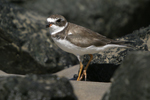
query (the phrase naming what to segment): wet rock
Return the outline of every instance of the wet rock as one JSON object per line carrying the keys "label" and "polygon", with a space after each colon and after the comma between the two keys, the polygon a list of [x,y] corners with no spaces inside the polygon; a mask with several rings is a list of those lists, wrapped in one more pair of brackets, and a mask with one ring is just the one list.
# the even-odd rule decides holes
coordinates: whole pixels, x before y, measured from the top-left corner
{"label": "wet rock", "polygon": [[[144,26],[145,27],[149,25],[150,19],[149,8],[150,10],[150,1],[148,0],[125,0],[127,1],[119,0],[93,0],[92,2],[89,0],[83,0],[85,1],[77,0],[69,0],[71,1],[65,0],[38,0],[34,0],[30,1],[27,1],[19,5],[29,10],[32,10],[36,12],[40,13],[46,17],[50,16],[52,14],[60,14],[64,15],[67,19],[69,21],[86,27],[95,31],[99,32],[99,33],[109,37],[114,37],[123,36],[132,32],[135,30],[140,28]],[[9,1],[13,1],[15,0],[11,0]]]}
{"label": "wet rock", "polygon": [[60,78],[56,76],[46,75],[28,75],[24,77],[9,76],[11,77],[0,77],[0,100],[76,100],[76,96],[74,94],[73,89],[68,79],[64,78]]}
{"label": "wet rock", "polygon": [[137,100],[149,100],[150,96],[149,93],[150,95],[150,77],[148,77],[150,72],[150,66],[149,68],[150,63],[149,58],[150,60],[150,52],[146,51],[140,51],[136,52],[132,52],[127,55],[125,59],[122,63],[121,65],[116,71],[114,75],[112,80],[112,84],[110,88],[104,96],[102,100]]}
{"label": "wet rock", "polygon": [[46,23],[46,17],[44,17],[32,11],[26,11],[25,9],[18,6],[10,3],[5,0],[1,0],[0,3],[1,14],[0,15],[0,65],[0,69],[8,73],[24,74],[31,73],[41,74],[44,73],[52,73],[62,69],[66,66],[70,66],[75,64],[78,62],[77,61],[76,57],[61,50],[55,45],[48,34],[49,34],[49,29],[48,31],[45,27]]}
{"label": "wet rock", "polygon": [[[130,34],[118,39],[119,40],[132,42],[127,45],[131,45],[133,47],[125,48],[111,48],[107,50],[103,51],[98,54],[94,54],[93,60],[91,62],[87,71],[87,76],[88,80],[93,81],[98,81],[109,82],[110,80],[110,79],[118,67],[124,59],[128,54],[129,52],[134,51],[149,51],[150,49],[150,37],[149,39],[150,31],[150,26],[147,26],[149,27],[138,29],[140,30],[135,31],[131,34]],[[90,57],[87,55],[85,55],[84,58],[84,66],[86,65]]]}

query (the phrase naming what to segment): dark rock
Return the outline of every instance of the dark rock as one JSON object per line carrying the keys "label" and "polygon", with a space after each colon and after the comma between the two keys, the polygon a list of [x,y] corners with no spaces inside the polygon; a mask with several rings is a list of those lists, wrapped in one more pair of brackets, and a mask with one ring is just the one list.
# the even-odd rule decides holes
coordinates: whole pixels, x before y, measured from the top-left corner
{"label": "dark rock", "polygon": [[46,21],[46,17],[44,17],[39,14],[32,11],[26,11],[25,9],[18,6],[10,3],[5,0],[1,0],[0,3],[0,11],[1,9],[0,18],[0,65],[0,69],[8,73],[14,73],[21,74],[34,73],[38,74],[47,73],[52,73],[62,69],[66,66],[68,66],[73,65],[77,63],[77,58],[71,54],[69,54],[59,49],[53,42],[50,38],[49,33],[49,31],[45,29]]}
{"label": "dark rock", "polygon": [[[20,6],[26,8],[26,9],[35,11],[44,15],[47,17],[51,15],[52,14],[61,14],[65,16],[68,20],[68,21],[84,26],[100,33],[109,37],[112,37],[123,36],[126,34],[130,33],[139,28],[148,26],[150,21],[150,14],[148,9],[150,9],[150,1],[148,0],[125,0],[127,1],[119,0],[92,0],[94,1],[86,0],[82,1],[82,0],[55,0],[34,0],[30,1],[30,0],[20,4]],[[13,1],[15,0],[10,0]]]}
{"label": "dark rock", "polygon": [[150,79],[149,75],[150,71],[150,60],[149,62],[150,56],[150,52],[142,51],[144,52],[133,52],[129,53],[125,59],[122,63],[121,65],[116,71],[114,75],[112,80],[113,80],[112,84],[110,88],[104,96],[102,100],[149,100],[150,98]]}
{"label": "dark rock", "polygon": [[9,76],[11,77],[0,77],[0,100],[76,100],[76,98],[73,92],[73,89],[68,79],[64,78],[60,78],[56,76],[46,75],[28,75],[24,77]]}
{"label": "dark rock", "polygon": [[[130,34],[118,39],[119,40],[126,41],[130,41],[131,43],[127,45],[131,45],[133,47],[125,48],[111,48],[107,50],[103,51],[98,54],[94,54],[93,60],[91,62],[87,71],[87,76],[88,80],[93,81],[104,81],[102,82],[110,81],[110,79],[115,71],[126,56],[130,51],[149,51],[150,49],[150,37],[149,39],[150,31],[150,26],[149,26],[145,28],[141,28],[140,30],[135,31],[131,34]],[[84,66],[85,66],[89,60],[89,56],[87,55],[84,56],[84,62],[83,60]]]}

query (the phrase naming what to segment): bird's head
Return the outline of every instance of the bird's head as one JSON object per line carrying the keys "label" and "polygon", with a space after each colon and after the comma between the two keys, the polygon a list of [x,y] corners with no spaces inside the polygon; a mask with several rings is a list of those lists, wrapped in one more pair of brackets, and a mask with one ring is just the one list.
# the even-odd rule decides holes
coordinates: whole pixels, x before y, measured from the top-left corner
{"label": "bird's head", "polygon": [[68,22],[67,21],[63,16],[59,15],[51,15],[51,16],[47,18],[47,23],[46,28],[49,28],[50,30],[51,35],[52,35],[61,31],[67,26]]}

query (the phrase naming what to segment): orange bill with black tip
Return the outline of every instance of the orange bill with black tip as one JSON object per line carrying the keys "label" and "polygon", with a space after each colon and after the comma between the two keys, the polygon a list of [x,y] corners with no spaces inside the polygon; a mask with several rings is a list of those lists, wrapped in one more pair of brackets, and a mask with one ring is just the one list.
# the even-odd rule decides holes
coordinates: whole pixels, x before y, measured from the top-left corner
{"label": "orange bill with black tip", "polygon": [[49,24],[49,27],[53,26],[51,25],[53,24]]}
{"label": "orange bill with black tip", "polygon": [[50,23],[46,25],[46,28],[51,27],[53,25]]}

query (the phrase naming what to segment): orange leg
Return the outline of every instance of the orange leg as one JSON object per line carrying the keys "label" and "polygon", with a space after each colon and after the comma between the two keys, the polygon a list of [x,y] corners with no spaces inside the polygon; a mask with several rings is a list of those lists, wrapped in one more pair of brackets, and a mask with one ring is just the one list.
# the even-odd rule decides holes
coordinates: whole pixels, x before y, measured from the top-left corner
{"label": "orange leg", "polygon": [[90,54],[89,53],[90,59],[83,71],[83,72],[79,80],[80,80],[84,77],[82,76],[85,76],[85,82],[87,78],[87,73],[86,72],[89,65],[93,58],[93,56],[94,55]]}
{"label": "orange leg", "polygon": [[80,69],[78,75],[77,81],[80,81],[81,71],[82,73],[83,65],[81,61],[80,62]]}

